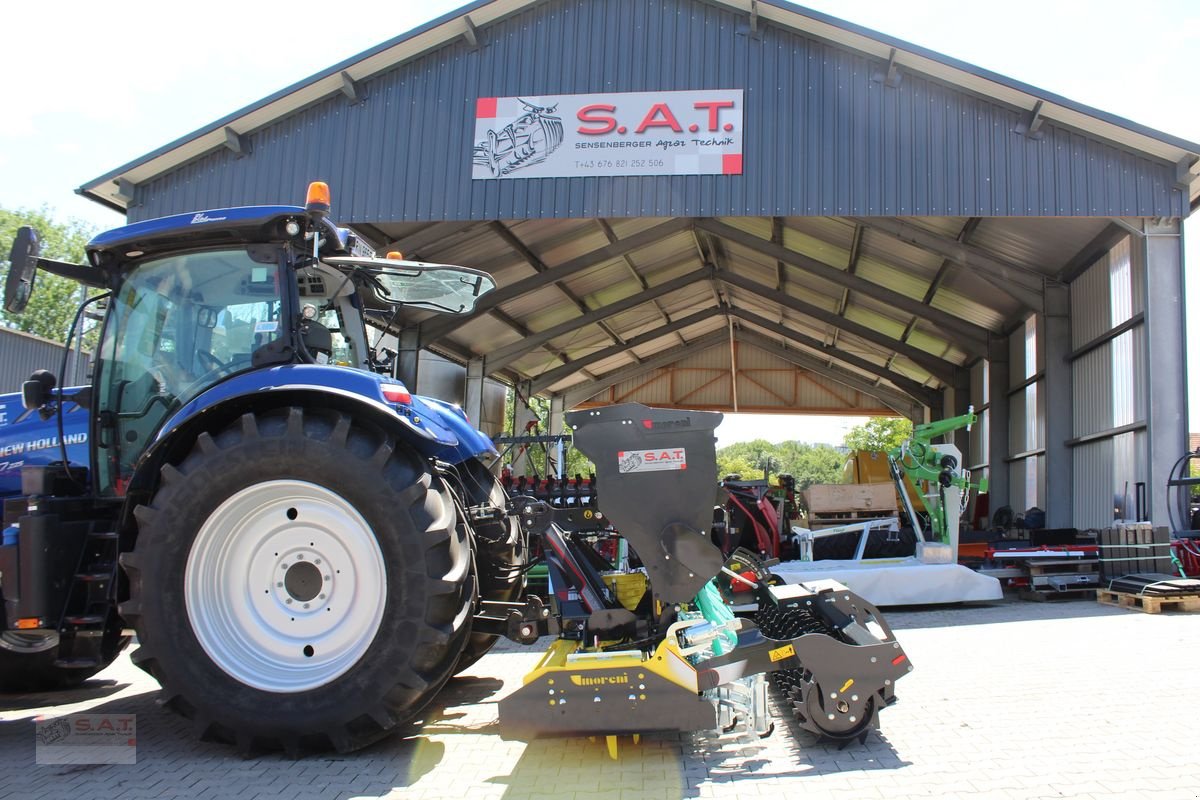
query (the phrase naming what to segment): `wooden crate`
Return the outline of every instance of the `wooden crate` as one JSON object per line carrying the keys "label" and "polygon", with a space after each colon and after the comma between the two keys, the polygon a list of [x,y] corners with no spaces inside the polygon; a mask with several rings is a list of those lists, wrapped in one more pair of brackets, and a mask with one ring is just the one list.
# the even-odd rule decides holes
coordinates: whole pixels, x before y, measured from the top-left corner
{"label": "wooden crate", "polygon": [[869,483],[865,484],[814,484],[804,491],[804,499],[810,518],[838,514],[852,514],[856,512],[866,512],[870,516],[888,516],[896,514],[897,504],[896,491],[893,483]]}
{"label": "wooden crate", "polygon": [[1170,597],[1158,597],[1100,589],[1097,592],[1097,600],[1103,604],[1112,605],[1140,610],[1146,613],[1157,614],[1164,610],[1189,612],[1200,611],[1200,595],[1189,595]]}

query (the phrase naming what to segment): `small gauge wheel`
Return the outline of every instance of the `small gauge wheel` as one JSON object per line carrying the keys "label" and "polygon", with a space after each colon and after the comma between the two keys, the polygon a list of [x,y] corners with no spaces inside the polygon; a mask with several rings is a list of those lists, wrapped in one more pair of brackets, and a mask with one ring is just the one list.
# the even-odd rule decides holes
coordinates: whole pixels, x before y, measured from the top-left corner
{"label": "small gauge wheel", "polygon": [[855,692],[852,688],[844,692],[825,690],[819,683],[806,686],[804,705],[810,724],[826,737],[838,741],[847,741],[861,737],[871,727],[875,714],[875,704],[873,692]]}

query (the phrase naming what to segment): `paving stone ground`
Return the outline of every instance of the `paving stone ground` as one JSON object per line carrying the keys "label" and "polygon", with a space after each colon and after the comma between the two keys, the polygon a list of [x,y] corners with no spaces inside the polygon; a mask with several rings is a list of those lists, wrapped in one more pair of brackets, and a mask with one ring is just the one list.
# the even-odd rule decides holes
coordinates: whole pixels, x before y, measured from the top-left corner
{"label": "paving stone ground", "polygon": [[[1200,798],[1200,613],[1151,615],[1085,601],[1034,603],[1008,600],[987,605],[895,610],[886,614],[917,669],[897,684],[898,704],[882,712],[882,730],[863,745],[842,749],[818,743],[782,718],[765,741],[737,735],[646,736],[638,746],[622,738],[619,761],[609,761],[602,740],[575,739],[504,741],[496,730],[496,701],[517,687],[539,652],[506,646],[451,683],[420,733],[391,739],[350,755],[311,756],[294,762],[277,754],[244,759],[227,746],[195,741],[185,721],[154,705],[156,685],[124,656],[83,688],[51,700],[49,695],[0,696],[0,798],[236,798],[240,800],[391,797],[418,800],[570,800],[688,798],[948,798]],[[34,762],[34,717],[80,712],[137,714],[137,765],[37,766]]]}

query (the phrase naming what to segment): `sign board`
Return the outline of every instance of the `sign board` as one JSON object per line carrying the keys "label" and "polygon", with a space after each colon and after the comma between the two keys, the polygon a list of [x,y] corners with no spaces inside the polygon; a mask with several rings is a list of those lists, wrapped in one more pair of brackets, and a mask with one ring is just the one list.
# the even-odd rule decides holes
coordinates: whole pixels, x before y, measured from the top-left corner
{"label": "sign board", "polygon": [[678,91],[478,98],[476,106],[472,177],[479,180],[512,178],[689,175],[738,175],[742,173],[743,90]]}

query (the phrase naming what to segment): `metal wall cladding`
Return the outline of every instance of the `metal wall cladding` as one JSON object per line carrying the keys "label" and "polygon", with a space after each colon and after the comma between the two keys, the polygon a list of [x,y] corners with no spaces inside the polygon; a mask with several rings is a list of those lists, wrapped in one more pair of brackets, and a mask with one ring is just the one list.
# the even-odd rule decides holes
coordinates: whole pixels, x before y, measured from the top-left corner
{"label": "metal wall cladding", "polygon": [[1072,365],[1072,411],[1073,433],[1076,437],[1102,432],[1114,428],[1113,417],[1114,385],[1113,380],[1113,360],[1109,342],[1090,351],[1074,361]]}
{"label": "metal wall cladding", "polygon": [[[413,390],[420,394],[453,403],[461,404],[465,401],[466,369],[462,366],[424,350],[420,356],[417,387]],[[503,428],[507,388],[497,381],[485,380],[484,387],[483,420],[473,420],[479,428],[490,435],[495,435]]]}
{"label": "metal wall cladding", "polygon": [[1080,529],[1110,527],[1113,519],[1113,439],[1104,439],[1076,446],[1072,451],[1073,461],[1073,522]]}
{"label": "metal wall cladding", "polygon": [[[64,349],[62,345],[35,336],[0,327],[0,394],[20,392],[23,384],[36,369],[47,369],[61,379],[60,373]],[[83,358],[77,361],[73,355],[68,362],[68,377],[62,381],[70,387],[89,384],[87,354]]]}
{"label": "metal wall cladding", "polygon": [[[339,93],[249,134],[249,155],[218,149],[137,188],[131,220],[197,209],[300,200],[307,182],[319,178],[333,183],[336,215],[346,222],[606,216],[1187,216],[1186,195],[1174,183],[1174,167],[1047,120],[1039,140],[1014,132],[1027,109],[1010,107],[904,68],[898,87],[885,87],[886,62],[760,19],[758,35],[746,35],[747,15],[696,0],[557,0],[527,7],[478,31],[483,47],[472,48],[461,38],[364,81],[365,102],[353,104]],[[470,176],[474,105],[477,97],[696,89],[742,89],[745,93],[744,175],[724,176],[557,178],[473,181]]]}
{"label": "metal wall cladding", "polygon": [[1137,484],[1147,480],[1147,437],[1143,430],[1083,444],[1073,449],[1074,469],[1074,524],[1080,528],[1099,528],[1111,526],[1114,517],[1132,520],[1137,518],[1136,496]]}
{"label": "metal wall cladding", "polygon": [[[1139,325],[1084,354],[1072,363],[1074,434],[1078,437],[1145,420],[1148,369],[1144,325]],[[1145,298],[1143,273],[1126,237],[1071,284],[1072,328],[1072,346],[1077,348],[1103,335],[1144,310]]]}
{"label": "metal wall cladding", "polygon": [[1071,317],[1072,348],[1078,348],[1111,329],[1111,306],[1110,255],[1106,254],[1073,281],[1070,285],[1070,305],[1074,312]]}

